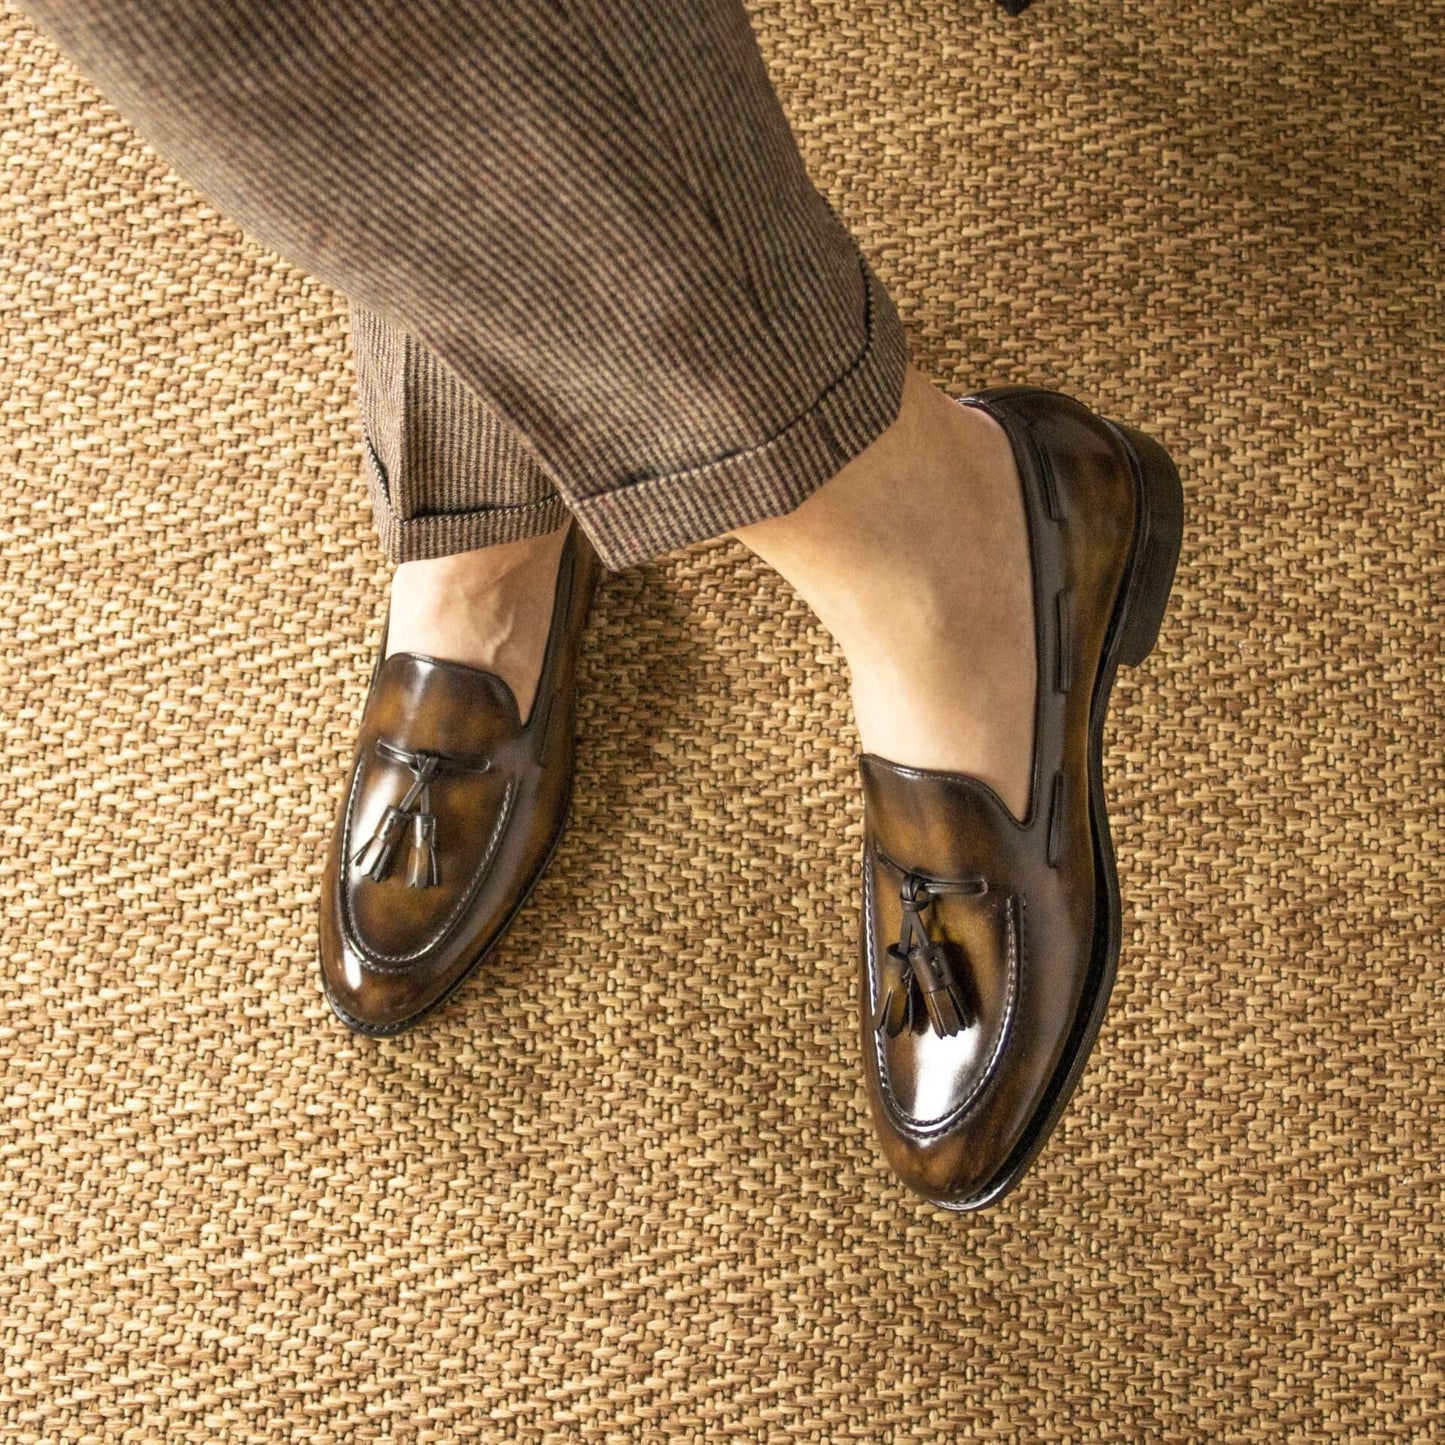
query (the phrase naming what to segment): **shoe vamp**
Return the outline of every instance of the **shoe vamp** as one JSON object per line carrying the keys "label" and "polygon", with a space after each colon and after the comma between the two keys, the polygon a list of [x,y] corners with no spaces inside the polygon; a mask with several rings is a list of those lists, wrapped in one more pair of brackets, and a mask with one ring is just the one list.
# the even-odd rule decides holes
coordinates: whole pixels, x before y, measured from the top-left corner
{"label": "shoe vamp", "polygon": [[430,782],[426,802],[432,820],[436,880],[429,886],[415,886],[415,869],[425,869],[413,823],[407,821],[384,876],[377,879],[355,861],[358,852],[383,824],[388,808],[401,802],[411,777],[406,770],[380,760],[362,759],[347,828],[343,891],[348,932],[370,962],[392,967],[415,965],[446,944],[464,922],[471,934],[487,904],[487,880],[514,807],[516,783],[498,768],[478,776],[438,776]]}

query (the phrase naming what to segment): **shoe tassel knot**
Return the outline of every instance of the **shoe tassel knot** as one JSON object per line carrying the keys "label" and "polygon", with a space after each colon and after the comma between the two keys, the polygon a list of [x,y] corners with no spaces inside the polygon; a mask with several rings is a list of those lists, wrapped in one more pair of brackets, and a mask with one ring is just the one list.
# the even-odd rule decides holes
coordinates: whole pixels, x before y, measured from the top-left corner
{"label": "shoe tassel knot", "polygon": [[975,1015],[964,988],[957,977],[944,944],[931,939],[922,915],[940,895],[979,895],[987,891],[984,879],[937,880],[905,872],[900,892],[902,920],[899,942],[888,947],[881,971],[881,995],[873,1026],[894,1038],[906,1030],[921,1034],[930,1025],[939,1036],[953,1036],[974,1023]]}
{"label": "shoe tassel knot", "polygon": [[430,752],[404,750],[378,739],[377,750],[382,756],[406,766],[412,772],[412,782],[401,802],[387,807],[375,831],[355,853],[351,862],[373,881],[383,881],[390,873],[404,839],[411,838],[407,885],[413,888],[431,888],[441,884],[437,848],[437,817],[430,809],[430,781],[445,764],[449,770],[486,771],[488,763],[472,768]]}

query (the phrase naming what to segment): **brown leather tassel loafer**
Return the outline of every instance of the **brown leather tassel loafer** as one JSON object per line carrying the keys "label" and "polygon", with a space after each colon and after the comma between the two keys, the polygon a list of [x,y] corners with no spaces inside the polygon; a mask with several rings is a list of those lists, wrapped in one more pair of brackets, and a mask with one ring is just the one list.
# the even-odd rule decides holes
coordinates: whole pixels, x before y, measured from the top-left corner
{"label": "brown leather tassel loafer", "polygon": [[447,998],[488,955],[545,869],[563,830],[572,786],[576,667],[579,643],[601,564],[574,522],[562,550],[549,635],[531,717],[522,722],[514,696],[504,680],[482,669],[405,652],[387,657],[384,628],[349,779],[339,803],[323,879],[319,951],[323,990],[335,1013],[352,1029],[379,1037],[406,1029]]}
{"label": "brown leather tassel loafer", "polygon": [[1182,535],[1182,492],[1174,464],[1158,444],[1056,393],[1011,387],[962,399],[998,420],[1010,438],[1022,478],[1034,592],[1037,674],[1031,802],[1021,823],[987,785],[964,774],[906,768],[869,754],[860,760],[865,798],[864,904],[860,972],[861,1035],[870,1103],[888,1161],[907,1185],[946,1209],[973,1211],[998,1201],[1017,1183],[1058,1122],[1098,1033],[1115,974],[1121,935],[1120,902],[1101,778],[1102,731],[1117,665],[1139,665],[1153,648],[1171,588]]}

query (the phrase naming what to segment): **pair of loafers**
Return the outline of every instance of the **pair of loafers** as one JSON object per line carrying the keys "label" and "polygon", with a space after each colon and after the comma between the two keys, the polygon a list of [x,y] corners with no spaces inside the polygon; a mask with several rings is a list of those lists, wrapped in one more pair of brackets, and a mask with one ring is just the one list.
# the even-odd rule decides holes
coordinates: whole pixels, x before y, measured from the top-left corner
{"label": "pair of loafers", "polygon": [[[1117,666],[1139,664],[1152,650],[1168,600],[1182,535],[1182,497],[1177,470],[1157,443],[1054,392],[1009,387],[962,399],[992,415],[1009,435],[1022,479],[1033,582],[1037,674],[1031,803],[1020,821],[985,784],[964,774],[908,768],[869,754],[861,759],[865,812],[859,987],[861,1046],[869,1105],[888,1163],[911,1189],[948,1210],[991,1206],[1017,1184],[1059,1121],[1098,1033],[1118,963],[1122,916],[1101,778],[1103,724]],[[506,683],[479,669],[402,652],[386,659],[383,635],[350,775],[337,812],[323,883],[320,959],[323,987],[333,1009],[349,1027],[374,1036],[399,1033],[438,1006],[484,960],[545,868],[563,828],[571,787],[577,646],[601,565],[574,524],[563,551],[546,655],[531,717],[522,721]]]}

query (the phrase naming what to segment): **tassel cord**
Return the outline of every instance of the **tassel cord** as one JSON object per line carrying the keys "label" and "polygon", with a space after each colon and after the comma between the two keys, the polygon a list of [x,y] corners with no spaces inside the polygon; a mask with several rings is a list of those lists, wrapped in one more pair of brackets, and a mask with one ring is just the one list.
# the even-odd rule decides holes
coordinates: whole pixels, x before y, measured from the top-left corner
{"label": "tassel cord", "polygon": [[388,805],[376,829],[351,859],[371,880],[380,882],[388,876],[405,832],[410,824],[411,848],[407,880],[408,887],[425,888],[440,886],[440,871],[437,847],[437,819],[430,805],[430,781],[440,772],[483,773],[491,768],[491,759],[472,762],[422,750],[407,750],[378,738],[375,749],[380,756],[409,768],[413,779],[399,804]]}
{"label": "tassel cord", "polygon": [[941,1036],[955,1035],[973,1023],[974,1012],[940,942],[931,938],[923,915],[940,896],[980,896],[987,892],[987,882],[983,878],[940,879],[905,870],[899,894],[902,913],[899,942],[889,947],[881,970],[879,1003],[873,1026],[894,1038],[905,1030],[920,1032],[930,1026]]}

